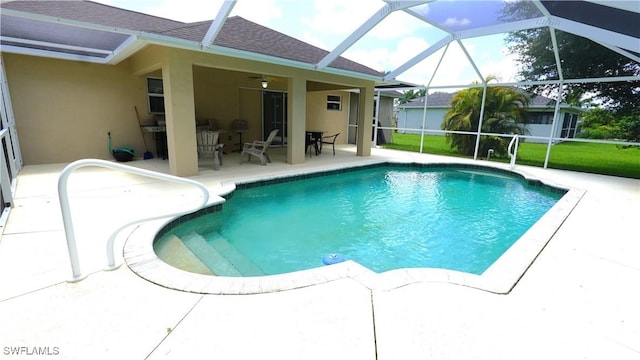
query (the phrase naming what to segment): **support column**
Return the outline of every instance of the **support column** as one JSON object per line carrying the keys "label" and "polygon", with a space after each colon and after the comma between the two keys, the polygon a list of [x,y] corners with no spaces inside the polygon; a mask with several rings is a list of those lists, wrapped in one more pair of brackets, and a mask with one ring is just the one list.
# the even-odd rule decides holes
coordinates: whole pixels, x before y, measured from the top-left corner
{"label": "support column", "polygon": [[374,97],[374,88],[373,84],[369,87],[363,87],[359,88],[360,91],[358,103],[358,120],[357,145],[356,156],[371,156],[372,134],[373,117]]}
{"label": "support column", "polygon": [[307,94],[306,83],[306,79],[295,76],[288,79],[288,98],[287,129],[288,135],[287,162],[291,164],[300,164],[305,162],[305,142],[306,120],[306,98]]}
{"label": "support column", "polygon": [[162,67],[167,133],[167,142],[170,172],[174,175],[183,177],[198,175],[198,162],[196,146],[196,134],[193,77],[192,65],[186,56],[181,56],[180,52],[170,52]]}

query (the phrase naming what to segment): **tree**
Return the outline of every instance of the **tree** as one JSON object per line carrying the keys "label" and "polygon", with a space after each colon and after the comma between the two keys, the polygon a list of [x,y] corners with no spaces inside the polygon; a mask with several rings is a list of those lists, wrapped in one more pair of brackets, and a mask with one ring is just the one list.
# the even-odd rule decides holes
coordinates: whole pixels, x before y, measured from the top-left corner
{"label": "tree", "polygon": [[[487,87],[486,98],[482,124],[482,132],[501,134],[527,134],[527,109],[529,100],[526,94],[512,87],[496,86]],[[458,91],[451,100],[451,108],[446,114],[441,126],[442,130],[476,132],[478,128],[483,95],[483,88],[476,87]],[[446,141],[461,154],[468,155],[473,155],[475,150],[476,135],[446,133]],[[481,137],[479,150],[480,154],[486,154],[489,149],[493,149],[496,156],[503,156],[507,155],[508,138],[490,135]],[[489,77],[487,83],[495,78]]]}
{"label": "tree", "polygon": [[417,91],[413,89],[404,92],[402,97],[399,100],[399,104],[402,104],[407,103],[417,98],[425,97],[426,95],[426,88],[425,90],[424,88]]}
{"label": "tree", "polygon": [[615,117],[612,112],[601,108],[594,108],[582,115],[582,120],[579,125],[579,130],[576,135],[576,137],[594,139],[615,139],[620,131],[620,129]]}
{"label": "tree", "polygon": [[[606,48],[586,38],[556,30],[557,45],[562,64],[563,77],[569,79],[623,76],[640,76],[640,64],[620,54]],[[506,38],[507,46],[511,53],[517,55],[521,68],[519,75],[525,80],[542,80],[559,79],[559,72],[557,67],[549,30],[547,27],[525,30],[509,33]],[[604,107],[621,116],[638,114],[637,99],[640,95],[640,81],[610,83],[567,83],[562,93],[562,101],[567,101],[567,95],[572,93],[592,94],[594,99]],[[533,14],[540,14],[532,1],[517,1],[515,2],[505,2],[502,18],[508,20],[516,20],[531,18]],[[557,87],[556,85],[533,85],[526,90],[539,94],[543,94]]]}
{"label": "tree", "polygon": [[599,139],[622,139],[636,142],[640,142],[640,117],[632,115],[621,116],[617,116],[610,111],[600,108],[592,108],[582,116],[583,120],[579,125],[579,132],[575,135],[580,138]]}
{"label": "tree", "polygon": [[[630,141],[636,142],[640,142],[640,116],[636,115],[626,115],[628,116],[623,116],[620,120],[621,138]],[[629,145],[625,147],[630,147]]]}

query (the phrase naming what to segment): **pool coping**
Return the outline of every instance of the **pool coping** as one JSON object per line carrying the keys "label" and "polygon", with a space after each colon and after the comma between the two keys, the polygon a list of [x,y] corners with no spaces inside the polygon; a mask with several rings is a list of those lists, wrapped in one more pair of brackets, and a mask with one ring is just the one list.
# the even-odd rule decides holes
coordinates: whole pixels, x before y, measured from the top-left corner
{"label": "pool coping", "polygon": [[[428,282],[438,282],[470,287],[498,294],[508,294],[530,267],[584,195],[586,191],[539,180],[518,170],[484,165],[457,163],[428,163],[383,161],[333,169],[328,169],[243,180],[235,183],[224,183],[217,195],[226,196],[238,187],[253,186],[256,181],[268,182],[291,181],[292,177],[311,177],[333,171],[350,171],[364,167],[390,165],[416,165],[422,167],[460,167],[506,173],[522,177],[527,183],[561,189],[567,193],[484,272],[480,275],[438,268],[410,268],[393,270],[378,274],[351,260],[331,265],[284,274],[248,277],[231,277],[197,274],[171,266],[158,257],[153,250],[153,244],[159,232],[177,218],[163,219],[143,223],[131,233],[124,244],[123,255],[125,263],[137,275],[151,282],[164,287],[187,292],[206,294],[255,294],[291,290],[349,278],[372,290],[388,291],[415,283]],[[204,211],[209,211],[225,201],[216,196]]]}

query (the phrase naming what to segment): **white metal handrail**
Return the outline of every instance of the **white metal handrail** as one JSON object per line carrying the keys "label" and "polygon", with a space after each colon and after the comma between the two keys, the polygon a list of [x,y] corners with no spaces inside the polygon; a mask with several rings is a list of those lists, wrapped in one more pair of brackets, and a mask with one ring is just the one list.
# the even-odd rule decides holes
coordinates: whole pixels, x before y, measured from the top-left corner
{"label": "white metal handrail", "polygon": [[517,153],[519,142],[519,136],[517,133],[512,139],[508,147],[508,154],[510,157],[510,167],[513,168],[515,167]]}
{"label": "white metal handrail", "polygon": [[[7,164],[6,160],[6,154],[4,151],[4,147],[0,146],[0,189],[4,201],[8,206],[13,207],[13,197],[11,189],[11,185],[12,181]],[[2,145],[2,140],[8,137],[8,129],[0,129],[0,145]]]}
{"label": "white metal handrail", "polygon": [[184,184],[196,186],[202,191],[204,196],[202,202],[198,206],[191,209],[139,219],[129,222],[116,229],[108,239],[106,248],[107,256],[107,268],[104,270],[113,270],[118,268],[115,263],[114,248],[115,238],[120,231],[129,226],[137,223],[164,218],[171,216],[179,216],[192,212],[201,208],[206,205],[209,199],[209,193],[206,187],[201,183],[191,180],[175,176],[137,168],[130,166],[97,159],[86,159],[73,162],[64,168],[59,176],[58,183],[58,192],[62,214],[73,277],[68,282],[75,282],[83,279],[87,276],[82,276],[80,268],[74,229],[70,210],[67,187],[68,178],[73,170],[82,167],[92,166],[109,168],[143,176]]}

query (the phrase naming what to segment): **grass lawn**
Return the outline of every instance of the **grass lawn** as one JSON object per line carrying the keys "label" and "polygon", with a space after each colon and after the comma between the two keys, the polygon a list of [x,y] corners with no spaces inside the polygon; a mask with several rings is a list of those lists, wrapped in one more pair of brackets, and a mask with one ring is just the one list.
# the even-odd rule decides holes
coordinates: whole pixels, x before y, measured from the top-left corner
{"label": "grass lawn", "polygon": [[[549,160],[548,168],[577,171],[640,179],[640,147],[634,147],[623,149],[615,145],[590,143],[569,142],[552,145]],[[548,144],[521,142],[518,149],[517,158],[517,164],[543,167]],[[458,154],[449,147],[444,136],[425,136],[423,143],[423,153],[451,156],[466,157]],[[383,146],[387,148],[418,152],[420,145],[420,135],[393,133],[391,142]],[[491,161],[508,162],[510,158],[491,158]],[[484,157],[485,153],[479,156]]]}

